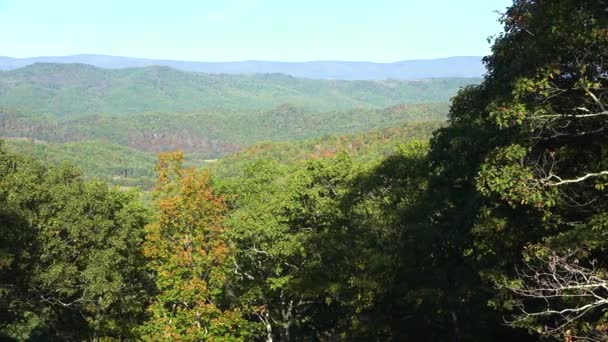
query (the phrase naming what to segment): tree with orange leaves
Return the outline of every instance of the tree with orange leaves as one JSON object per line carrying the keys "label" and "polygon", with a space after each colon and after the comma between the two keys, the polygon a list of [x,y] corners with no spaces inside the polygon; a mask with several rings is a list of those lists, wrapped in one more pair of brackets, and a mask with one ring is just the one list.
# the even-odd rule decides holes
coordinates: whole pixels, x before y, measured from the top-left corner
{"label": "tree with orange leaves", "polygon": [[149,260],[149,266],[154,273],[157,293],[148,309],[151,317],[141,330],[142,338],[149,341],[240,341],[246,338],[243,327],[244,322],[239,311],[225,308],[220,303],[226,278],[226,264],[229,254],[229,250],[223,236],[223,225],[225,206],[223,198],[216,195],[210,185],[210,173],[182,167],[184,154],[177,152],[160,154],[156,170],[159,175],[154,193],[154,204],[156,208],[156,217],[152,224],[148,225],[144,253]]}

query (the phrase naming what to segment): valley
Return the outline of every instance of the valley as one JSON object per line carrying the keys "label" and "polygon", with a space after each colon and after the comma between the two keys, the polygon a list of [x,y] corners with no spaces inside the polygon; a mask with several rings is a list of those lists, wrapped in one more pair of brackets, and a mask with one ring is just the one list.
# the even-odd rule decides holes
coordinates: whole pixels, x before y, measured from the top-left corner
{"label": "valley", "polygon": [[[449,100],[460,87],[478,82],[477,78],[452,78],[417,80],[354,81],[307,79],[278,74],[238,75],[202,74],[155,66],[123,69],[104,69],[82,64],[38,64],[0,73],[0,137],[6,139],[8,148],[53,164],[68,162],[81,168],[87,176],[100,178],[117,185],[151,188],[155,155],[161,152],[176,150],[185,151],[188,165],[205,166],[206,160],[222,158],[261,142],[288,147],[282,143],[300,141],[305,145],[312,139],[330,139],[333,135],[348,140],[366,133],[419,122],[438,122],[446,119]],[[430,130],[424,130],[416,136],[430,137]],[[306,159],[304,155],[289,158]]]}

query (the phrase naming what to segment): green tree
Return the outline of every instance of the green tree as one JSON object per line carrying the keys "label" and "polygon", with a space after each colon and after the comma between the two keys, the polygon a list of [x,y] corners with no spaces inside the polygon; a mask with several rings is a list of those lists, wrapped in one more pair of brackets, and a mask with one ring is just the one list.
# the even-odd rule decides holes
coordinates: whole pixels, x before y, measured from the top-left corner
{"label": "green tree", "polygon": [[147,220],[147,211],[137,202],[134,194],[117,191],[100,182],[83,182],[81,174],[69,167],[47,169],[37,162],[6,153],[0,148],[0,297],[2,332],[21,340],[39,334],[54,339],[98,340],[103,337],[120,339],[132,337],[131,329],[142,320],[144,302],[146,297],[146,283],[143,271],[143,258],[139,249],[143,236],[143,227]]}
{"label": "green tree", "polygon": [[223,181],[221,187],[226,194],[231,211],[227,221],[229,238],[235,250],[234,259],[234,273],[236,277],[236,286],[237,296],[242,306],[249,308],[250,315],[253,320],[261,323],[264,328],[263,335],[268,342],[278,338],[285,342],[293,339],[295,330],[299,328],[303,313],[310,305],[308,296],[295,286],[295,281],[306,258],[307,254],[302,243],[301,235],[292,233],[285,221],[283,208],[292,192],[287,170],[268,160],[259,160],[247,166],[241,176]]}
{"label": "green tree", "polygon": [[[528,1],[515,1],[502,18],[506,30],[495,42],[492,56],[488,58],[489,75],[484,86],[495,90],[492,101],[486,108],[485,124],[497,126],[506,140],[487,155],[477,179],[477,188],[490,202],[485,207],[488,213],[479,226],[480,240],[487,242],[488,253],[501,252],[508,248],[522,251],[528,268],[564,271],[568,258],[577,260],[580,267],[592,263],[595,274],[605,273],[608,261],[604,252],[607,203],[604,186],[608,178],[607,100],[608,14],[606,1]],[[574,293],[548,291],[536,297],[520,289],[538,289],[544,279],[523,272],[516,275],[502,269],[495,275],[498,281],[518,294],[514,303],[519,313],[513,323],[544,335],[556,336],[590,334],[596,336],[606,323],[602,306],[594,307],[583,315],[566,316],[555,313],[583,307],[596,299]]]}
{"label": "green tree", "polygon": [[[437,242],[432,253],[444,278],[434,289],[440,289],[441,299],[437,307],[446,315],[442,326],[451,326],[448,336],[466,340],[488,336],[498,339],[496,325],[501,318],[483,307],[488,300],[499,310],[517,309],[514,325],[541,334],[556,337],[590,334],[596,336],[605,323],[601,305],[580,316],[551,315],[556,312],[572,310],[589,304],[589,297],[563,292],[549,292],[537,297],[530,295],[542,285],[543,278],[534,275],[540,269],[559,270],[557,276],[566,276],[565,269],[578,269],[565,261],[575,259],[586,272],[590,270],[601,276],[606,266],[604,243],[606,200],[603,185],[606,181],[606,84],[607,22],[606,1],[560,1],[516,0],[501,18],[506,30],[494,42],[492,55],[486,58],[488,73],[481,85],[462,90],[452,103],[449,127],[439,130],[431,143],[429,196],[425,201],[429,209],[424,213],[429,231],[433,231]],[[498,284],[504,291],[487,291],[492,284]],[[546,310],[548,294],[551,298],[550,309]],[[475,321],[476,327],[465,323]]]}
{"label": "green tree", "polygon": [[399,260],[400,243],[399,210],[415,202],[424,188],[423,170],[417,170],[424,164],[425,144],[413,143],[401,148],[398,154],[384,161],[365,167],[355,164],[345,153],[331,158],[323,158],[287,168],[262,160],[251,163],[240,177],[223,181],[221,187],[227,195],[229,205],[232,209],[228,222],[230,239],[235,249],[235,269],[238,297],[253,313],[253,318],[263,323],[266,328],[265,340],[288,340],[301,338],[382,339],[390,338],[390,312],[385,312],[390,301],[394,275],[401,272]]}

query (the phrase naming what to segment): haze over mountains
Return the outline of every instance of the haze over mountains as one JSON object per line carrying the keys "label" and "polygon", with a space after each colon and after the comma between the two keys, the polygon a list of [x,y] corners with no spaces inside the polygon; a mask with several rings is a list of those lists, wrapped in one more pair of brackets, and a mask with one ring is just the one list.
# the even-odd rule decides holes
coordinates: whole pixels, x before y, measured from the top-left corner
{"label": "haze over mountains", "polygon": [[415,79],[457,77],[480,77],[484,74],[485,69],[480,56],[465,56],[431,59],[397,61],[392,63],[382,63],[351,61],[335,61],[329,60],[300,62],[256,61],[258,60],[227,62],[204,62],[171,60],[149,59],[91,54],[80,54],[68,56],[48,56],[25,58],[15,58],[0,56],[0,70],[11,70],[37,63],[75,63],[86,64],[98,67],[112,69],[152,66],[167,66],[178,70],[219,74],[252,74],[281,73],[297,77],[324,79],[355,80]]}

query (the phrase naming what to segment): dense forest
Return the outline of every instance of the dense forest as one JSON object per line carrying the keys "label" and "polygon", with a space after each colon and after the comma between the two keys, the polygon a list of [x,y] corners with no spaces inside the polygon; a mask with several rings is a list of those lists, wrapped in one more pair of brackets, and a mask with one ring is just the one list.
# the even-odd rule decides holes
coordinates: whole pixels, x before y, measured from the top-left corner
{"label": "dense forest", "polygon": [[60,121],[30,113],[25,114],[14,110],[0,110],[0,136],[7,138],[24,138],[58,143],[100,140],[111,143],[115,143],[144,152],[161,152],[167,149],[177,149],[209,158],[217,158],[236,151],[245,146],[262,141],[281,141],[307,139],[333,134],[345,134],[392,127],[415,121],[444,120],[448,109],[447,103],[405,105],[405,104],[370,110],[360,108],[343,111],[325,112],[306,110],[287,104],[259,112],[195,113],[148,113],[123,117],[93,115],[77,119]]}
{"label": "dense forest", "polygon": [[[608,217],[608,0],[516,0],[500,17],[505,31],[493,39],[492,54],[484,59],[487,71],[481,83],[466,86],[452,99],[447,122],[400,119],[401,124],[371,126],[376,131],[342,130],[301,136],[299,141],[258,143],[202,169],[187,163],[184,152],[162,152],[147,175],[155,185],[143,195],[135,189],[126,190],[86,176],[76,168],[43,160],[53,153],[67,155],[78,148],[130,157],[141,166],[152,162],[149,154],[131,155],[119,139],[93,135],[88,146],[66,140],[22,141],[16,138],[0,144],[0,335],[7,341],[548,341],[608,341],[608,259],[606,240]],[[48,150],[33,156],[18,150],[20,143],[44,145]],[[149,112],[123,116],[112,112],[110,124],[120,125]],[[404,112],[379,105],[366,108],[368,115]],[[318,113],[344,113],[355,109],[337,104]],[[35,115],[41,127],[63,117]],[[104,115],[98,115],[100,124],[87,126],[103,130]],[[90,167],[102,170],[102,164],[91,162]],[[429,115],[426,120],[438,120],[442,116]]]}

